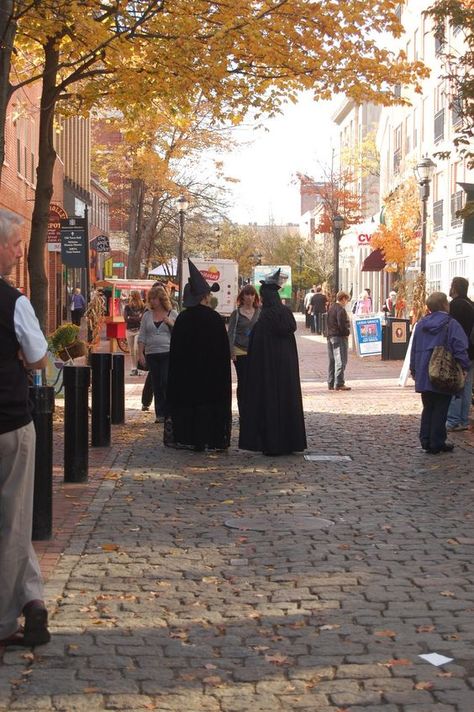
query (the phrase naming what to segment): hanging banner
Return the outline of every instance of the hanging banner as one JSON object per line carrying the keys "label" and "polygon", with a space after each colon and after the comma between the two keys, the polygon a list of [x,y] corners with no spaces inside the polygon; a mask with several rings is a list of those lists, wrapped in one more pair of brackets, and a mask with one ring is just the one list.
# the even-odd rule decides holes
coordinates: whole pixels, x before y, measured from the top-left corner
{"label": "hanging banner", "polygon": [[48,251],[53,252],[60,252],[61,248],[61,220],[65,220],[68,216],[63,207],[55,203],[51,203],[50,206],[48,223],[47,238]]}

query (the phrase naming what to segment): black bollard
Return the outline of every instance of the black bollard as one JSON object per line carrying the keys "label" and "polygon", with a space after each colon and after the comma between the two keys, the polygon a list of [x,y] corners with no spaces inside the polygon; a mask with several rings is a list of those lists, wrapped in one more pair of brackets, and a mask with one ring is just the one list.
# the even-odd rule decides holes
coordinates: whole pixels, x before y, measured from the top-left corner
{"label": "black bollard", "polygon": [[34,386],[29,388],[29,395],[33,410],[33,418],[36,434],[35,465],[32,539],[37,540],[46,540],[51,538],[52,534],[52,465],[53,435],[52,418],[54,410],[54,386]]}
{"label": "black bollard", "polygon": [[92,372],[92,423],[91,443],[92,447],[110,446],[111,440],[111,353],[91,353],[90,360]]}
{"label": "black bollard", "polygon": [[64,482],[79,483],[87,481],[88,473],[88,399],[90,380],[90,368],[86,366],[64,366],[63,373],[64,395],[65,400],[64,417]]}
{"label": "black bollard", "polygon": [[123,354],[113,354],[112,358],[111,395],[111,420],[112,424],[120,424],[125,422],[125,393],[124,370],[124,362],[125,358]]}

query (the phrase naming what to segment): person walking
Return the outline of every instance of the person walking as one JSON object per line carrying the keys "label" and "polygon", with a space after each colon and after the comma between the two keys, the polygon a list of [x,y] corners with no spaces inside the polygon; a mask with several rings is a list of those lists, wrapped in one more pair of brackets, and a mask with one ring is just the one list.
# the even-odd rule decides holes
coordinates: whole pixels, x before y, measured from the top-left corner
{"label": "person walking", "polygon": [[210,307],[211,293],[220,290],[217,282],[210,287],[193,262],[188,259],[189,279],[183,290],[183,305],[185,309],[178,316],[171,336],[170,363],[166,402],[166,417],[164,433],[164,445],[170,447],[185,448],[197,451],[210,450],[223,450],[229,448],[232,422],[231,403],[231,362],[228,334],[222,317]]}
{"label": "person walking", "polygon": [[423,407],[420,426],[419,437],[422,449],[431,454],[437,454],[441,452],[451,452],[454,448],[453,443],[447,443],[446,419],[452,395],[441,391],[431,383],[429,376],[429,363],[434,346],[445,345],[464,370],[468,370],[470,363],[467,353],[467,337],[461,325],[449,315],[449,307],[447,295],[441,292],[433,292],[425,302],[430,313],[417,323],[412,338],[410,357],[410,372],[415,381],[415,391],[421,393]]}
{"label": "person walking", "polygon": [[128,302],[124,307],[123,314],[126,325],[126,336],[131,359],[132,368],[130,374],[132,376],[138,376],[138,337],[141,321],[145,308],[144,304],[141,298],[140,292],[132,289]]}
{"label": "person walking", "polygon": [[447,415],[446,426],[448,432],[464,431],[469,428],[469,415],[472,402],[472,394],[474,363],[474,343],[471,336],[474,329],[474,303],[467,297],[469,284],[467,279],[460,277],[454,277],[452,281],[449,294],[452,299],[449,305],[449,314],[461,325],[468,339],[468,356],[470,363],[468,368],[464,387],[461,393],[451,398]]}
{"label": "person walking", "polygon": [[[0,208],[0,570],[1,574],[0,597],[0,647],[19,645],[36,646],[50,641],[47,610],[44,603],[43,584],[39,564],[31,542],[35,455],[35,429],[29,407],[27,369],[43,369],[47,364],[47,344],[29,300],[7,282],[6,278],[22,255],[21,218],[9,211]],[[19,628],[17,619],[24,616],[24,629]]]}
{"label": "person walking", "polygon": [[350,321],[349,316],[346,310],[347,305],[350,300],[350,295],[343,291],[339,291],[336,297],[336,301],[329,307],[327,321],[327,342],[329,363],[328,374],[328,390],[347,391],[352,389],[345,384],[345,370],[348,359],[348,339],[350,332]]}
{"label": "person walking", "polygon": [[81,326],[81,320],[85,312],[86,304],[84,297],[81,293],[80,288],[76,288],[72,296],[71,303],[71,320],[74,325]]}
{"label": "person walking", "polygon": [[322,317],[327,311],[328,300],[327,296],[323,293],[321,285],[318,285],[312,297],[310,302],[314,324],[314,330],[317,335],[322,335]]}
{"label": "person walking", "polygon": [[282,304],[278,293],[280,269],[261,282],[260,295],[262,302],[261,314],[250,335],[247,370],[240,423],[239,449],[261,452],[265,455],[286,455],[305,450],[307,445],[302,401],[297,348],[295,339],[296,321],[290,309]]}
{"label": "person walking", "polygon": [[157,287],[152,287],[147,294],[149,308],[143,314],[138,335],[138,364],[146,362],[151,375],[155,409],[155,423],[163,422],[165,414],[165,407],[166,389],[168,376],[171,333],[177,314],[173,308],[165,290]]}
{"label": "person walking", "polygon": [[[311,300],[315,292],[315,284],[306,294],[304,298],[305,321],[305,325],[307,329],[312,329],[311,306]],[[313,324],[314,326],[314,321]]]}
{"label": "person walking", "polygon": [[237,399],[239,414],[240,416],[247,365],[247,357],[250,335],[260,315],[259,298],[257,291],[253,285],[247,284],[241,290],[237,298],[237,307],[232,313],[229,321],[228,330],[231,356],[237,375]]}

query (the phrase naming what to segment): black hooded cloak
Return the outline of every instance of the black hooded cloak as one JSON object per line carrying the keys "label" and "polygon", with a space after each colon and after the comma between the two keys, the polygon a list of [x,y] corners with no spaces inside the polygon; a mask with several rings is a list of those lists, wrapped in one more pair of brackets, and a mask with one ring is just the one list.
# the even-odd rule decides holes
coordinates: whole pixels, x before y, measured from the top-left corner
{"label": "black hooded cloak", "polygon": [[303,411],[298,358],[295,336],[296,322],[290,309],[282,304],[277,291],[262,284],[261,292],[263,303],[261,314],[251,334],[248,355],[248,366],[240,425],[239,448],[247,450],[260,451],[266,454],[282,455],[304,450],[307,446]]}
{"label": "black hooded cloak", "polygon": [[224,322],[220,315],[207,306],[199,304],[185,310],[178,315],[172,331],[170,347],[170,358],[166,405],[167,416],[164,433],[164,445],[181,446],[197,450],[212,449],[225,449],[230,445],[231,423],[231,364],[229,342]]}

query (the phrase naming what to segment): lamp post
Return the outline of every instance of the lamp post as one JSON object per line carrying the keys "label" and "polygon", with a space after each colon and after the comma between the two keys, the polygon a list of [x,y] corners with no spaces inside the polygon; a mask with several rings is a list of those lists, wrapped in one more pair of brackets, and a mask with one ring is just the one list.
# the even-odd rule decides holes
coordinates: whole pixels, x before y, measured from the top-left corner
{"label": "lamp post", "polygon": [[177,204],[179,215],[179,232],[178,245],[177,268],[178,288],[179,292],[178,297],[178,302],[180,311],[182,306],[183,278],[183,262],[184,240],[184,233],[185,215],[189,205],[186,197],[182,195],[177,199]]}
{"label": "lamp post", "polygon": [[344,218],[340,214],[336,214],[333,218],[332,222],[333,226],[333,248],[334,270],[334,287],[335,295],[337,295],[339,288],[339,244],[344,224]]}
{"label": "lamp post", "polygon": [[430,193],[430,185],[436,164],[428,156],[424,156],[419,162],[414,169],[415,176],[420,187],[420,195],[422,202],[422,232],[421,239],[420,262],[420,273],[424,275],[426,271],[426,252],[427,230],[427,203]]}
{"label": "lamp post", "polygon": [[218,225],[215,229],[216,245],[217,246],[216,257],[219,257],[220,249],[220,240],[222,235],[222,231],[220,227]]}
{"label": "lamp post", "polygon": [[301,297],[302,279],[302,275],[303,263],[304,251],[301,247],[298,252],[299,261],[298,266],[298,279],[297,294],[295,308],[297,310],[299,310],[299,305]]}

